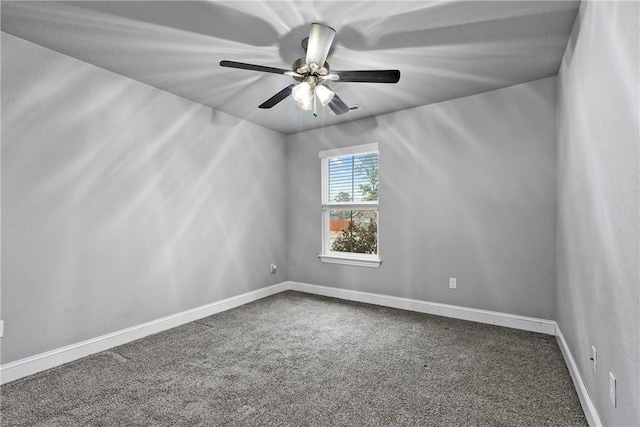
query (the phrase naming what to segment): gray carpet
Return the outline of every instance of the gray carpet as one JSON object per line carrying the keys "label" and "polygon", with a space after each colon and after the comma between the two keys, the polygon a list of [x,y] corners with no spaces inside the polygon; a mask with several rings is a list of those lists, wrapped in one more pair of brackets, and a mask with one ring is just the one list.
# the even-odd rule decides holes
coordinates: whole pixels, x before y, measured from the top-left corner
{"label": "gray carpet", "polygon": [[3,386],[0,415],[2,426],[195,426],[199,425],[282,426],[338,425],[345,426],[583,426],[587,425],[567,369],[554,337],[540,334],[345,301],[288,291],[253,303],[157,334]]}

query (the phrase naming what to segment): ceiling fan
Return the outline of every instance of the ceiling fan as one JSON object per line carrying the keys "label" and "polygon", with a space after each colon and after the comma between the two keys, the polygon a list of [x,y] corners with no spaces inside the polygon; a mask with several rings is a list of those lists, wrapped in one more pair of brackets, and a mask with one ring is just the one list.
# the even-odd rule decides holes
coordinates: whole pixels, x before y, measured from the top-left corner
{"label": "ceiling fan", "polygon": [[313,115],[317,117],[317,102],[324,106],[328,105],[336,115],[342,115],[351,110],[328,85],[329,82],[397,83],[400,78],[400,70],[337,71],[332,71],[326,60],[335,35],[335,30],[330,27],[312,22],[309,37],[302,40],[302,46],[306,52],[306,56],[295,61],[291,70],[224,60],[220,62],[220,66],[286,75],[294,78],[298,83],[289,85],[260,105],[260,109],[268,109],[273,107],[290,95],[294,98],[300,108],[304,110],[313,110]]}

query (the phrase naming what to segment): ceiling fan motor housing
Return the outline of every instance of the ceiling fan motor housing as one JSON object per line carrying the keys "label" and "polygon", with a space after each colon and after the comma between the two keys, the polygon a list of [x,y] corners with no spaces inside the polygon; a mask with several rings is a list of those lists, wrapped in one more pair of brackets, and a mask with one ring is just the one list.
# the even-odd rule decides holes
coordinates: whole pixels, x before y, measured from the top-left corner
{"label": "ceiling fan motor housing", "polygon": [[339,81],[348,82],[381,83],[397,83],[400,77],[400,70],[338,71],[331,73],[329,65],[326,61],[335,35],[335,30],[328,26],[312,22],[309,37],[302,40],[302,46],[306,53],[305,57],[297,59],[289,70],[268,66],[257,65],[225,60],[220,61],[220,66],[285,75],[293,78],[298,83],[289,85],[260,105],[259,108],[264,109],[271,108],[286,98],[291,95],[303,110],[314,110],[314,116],[318,116],[315,110],[317,100],[323,106],[328,105],[337,116],[352,111],[326,83]]}
{"label": "ceiling fan motor housing", "polygon": [[323,66],[319,68],[318,64],[307,64],[305,57],[297,59],[292,66],[292,70],[296,73],[300,75],[299,77],[295,76],[293,77],[298,81],[305,81],[307,77],[312,76],[316,76],[316,78],[320,76],[325,76],[329,75],[330,71],[330,67],[327,61]]}

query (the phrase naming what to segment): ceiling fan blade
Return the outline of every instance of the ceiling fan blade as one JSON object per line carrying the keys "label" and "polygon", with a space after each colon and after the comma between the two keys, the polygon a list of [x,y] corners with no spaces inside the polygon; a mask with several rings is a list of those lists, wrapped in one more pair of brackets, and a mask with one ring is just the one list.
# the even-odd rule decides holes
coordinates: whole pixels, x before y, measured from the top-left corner
{"label": "ceiling fan blade", "polygon": [[337,94],[334,94],[334,95],[332,99],[329,104],[328,104],[332,111],[337,115],[341,115],[346,113],[350,111],[350,109],[344,102]]}
{"label": "ceiling fan blade", "polygon": [[333,74],[337,74],[340,82],[357,82],[380,83],[397,83],[400,78],[400,70],[369,70],[367,71],[332,71]]}
{"label": "ceiling fan blade", "polygon": [[333,28],[316,23],[312,23],[307,45],[306,60],[306,64],[310,64],[314,63],[322,67],[325,62],[335,35],[335,31]]}
{"label": "ceiling fan blade", "polygon": [[224,60],[220,62],[220,66],[241,69],[263,72],[273,73],[278,74],[283,74],[291,72],[288,70],[266,66],[257,65],[238,62],[232,61]]}
{"label": "ceiling fan blade", "polygon": [[259,106],[259,108],[263,109],[267,109],[271,108],[280,102],[291,94],[294,84],[284,88],[284,89],[277,93]]}

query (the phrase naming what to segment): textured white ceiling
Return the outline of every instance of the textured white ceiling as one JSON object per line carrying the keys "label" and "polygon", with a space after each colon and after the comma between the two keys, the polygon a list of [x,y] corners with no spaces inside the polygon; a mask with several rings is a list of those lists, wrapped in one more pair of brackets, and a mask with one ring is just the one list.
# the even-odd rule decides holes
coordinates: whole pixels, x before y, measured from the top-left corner
{"label": "textured white ceiling", "polygon": [[[468,2],[380,1],[158,1],[110,1],[64,2],[2,1],[2,27],[3,31],[235,116],[287,134],[410,108],[483,92],[556,75],[560,64],[579,5],[579,1],[472,1]],[[307,36],[311,22],[319,22],[335,28],[337,32],[328,60],[333,70],[400,69],[402,78],[398,84],[381,84],[334,82],[331,86],[348,105],[358,104],[363,108],[337,117],[324,107],[316,119],[310,112],[299,110],[290,97],[268,111],[256,107],[293,81],[292,77],[219,67],[219,62],[224,59],[289,69],[294,60],[305,55],[299,42]]]}

